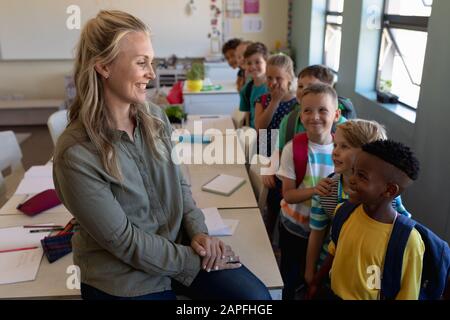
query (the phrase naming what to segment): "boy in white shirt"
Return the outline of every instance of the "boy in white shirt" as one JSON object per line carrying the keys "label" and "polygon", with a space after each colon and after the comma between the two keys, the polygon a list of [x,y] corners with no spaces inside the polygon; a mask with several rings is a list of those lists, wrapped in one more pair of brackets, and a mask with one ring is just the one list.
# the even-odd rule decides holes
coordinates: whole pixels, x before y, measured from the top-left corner
{"label": "boy in white shirt", "polygon": [[[331,86],[323,84],[315,84],[305,89],[301,102],[301,120],[307,133],[300,133],[284,147],[280,163],[280,168],[277,173],[283,184],[283,199],[281,203],[280,228],[281,272],[284,282],[283,299],[294,299],[295,290],[304,283],[304,277],[306,254],[309,232],[309,219],[311,208],[311,200],[314,195],[327,196],[331,190],[331,179],[325,178],[335,170],[332,159],[333,143],[333,137],[331,133],[333,123],[337,122],[340,116],[336,91]],[[301,159],[296,155],[305,153],[305,159]],[[298,163],[302,161],[306,163]]]}

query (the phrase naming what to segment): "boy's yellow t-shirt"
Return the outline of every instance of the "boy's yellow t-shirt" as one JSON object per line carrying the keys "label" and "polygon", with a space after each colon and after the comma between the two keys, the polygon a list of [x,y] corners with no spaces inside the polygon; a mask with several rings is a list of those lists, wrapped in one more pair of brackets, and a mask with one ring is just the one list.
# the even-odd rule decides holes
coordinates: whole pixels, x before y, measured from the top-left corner
{"label": "boy's yellow t-shirt", "polygon": [[[342,227],[339,237],[337,251],[332,240],[328,248],[330,254],[334,256],[333,264],[331,270],[331,287],[334,293],[344,300],[375,300],[379,298],[381,280],[379,276],[383,273],[384,258],[393,225],[378,222],[367,215],[364,210],[362,204],[355,210]],[[413,229],[408,240],[404,253],[402,271],[401,288],[396,300],[418,300],[422,268],[422,264],[425,247],[419,232]]]}

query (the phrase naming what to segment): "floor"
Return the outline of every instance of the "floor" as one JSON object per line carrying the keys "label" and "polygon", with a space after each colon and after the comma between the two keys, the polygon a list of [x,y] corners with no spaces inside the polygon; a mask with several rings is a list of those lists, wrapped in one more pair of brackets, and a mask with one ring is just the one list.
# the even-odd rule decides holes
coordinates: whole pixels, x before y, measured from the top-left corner
{"label": "floor", "polygon": [[52,156],[53,152],[53,145],[50,134],[46,125],[40,125],[38,126],[0,126],[0,131],[4,131],[11,130],[16,133],[30,133],[31,135],[23,141],[20,145],[23,154],[22,161],[25,170],[28,170],[31,166],[38,165],[43,165],[49,161]]}

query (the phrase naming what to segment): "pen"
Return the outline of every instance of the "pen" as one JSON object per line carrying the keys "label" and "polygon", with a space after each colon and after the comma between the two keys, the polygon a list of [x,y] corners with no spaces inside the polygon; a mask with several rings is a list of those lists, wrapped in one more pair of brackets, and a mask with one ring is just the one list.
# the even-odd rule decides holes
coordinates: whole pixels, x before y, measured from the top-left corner
{"label": "pen", "polygon": [[23,228],[63,228],[63,226],[59,225],[27,225],[23,226]]}
{"label": "pen", "polygon": [[39,246],[36,246],[32,247],[27,247],[19,248],[4,250],[0,250],[0,253],[4,253],[20,251],[35,249],[39,248],[37,247]]}
{"label": "pen", "polygon": [[49,232],[64,230],[64,228],[60,227],[59,228],[43,229],[39,229],[31,230],[28,232],[32,233]]}
{"label": "pen", "polygon": [[221,118],[219,116],[200,116],[200,119],[208,119]]}

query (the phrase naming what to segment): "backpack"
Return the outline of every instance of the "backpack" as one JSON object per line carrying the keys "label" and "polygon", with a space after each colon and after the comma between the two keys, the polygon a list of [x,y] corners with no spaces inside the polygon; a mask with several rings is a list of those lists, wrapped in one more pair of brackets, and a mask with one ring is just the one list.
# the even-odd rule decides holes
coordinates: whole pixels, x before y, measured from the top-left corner
{"label": "backpack", "polygon": [[[450,273],[450,250],[448,244],[427,228],[414,220],[402,215],[397,216],[387,247],[381,282],[381,299],[394,300],[401,288],[401,278],[403,259],[403,254],[412,229],[415,228],[420,234],[425,246],[419,296],[419,300],[436,300],[440,299],[444,292]],[[346,220],[359,205],[345,201],[337,211],[333,221],[331,232],[331,237],[336,247],[341,229]]]}
{"label": "backpack", "polygon": [[295,135],[293,139],[293,146],[292,144],[293,152],[293,159],[296,177],[296,183],[297,187],[300,185],[304,178],[306,171],[308,160],[308,138],[306,133],[300,133]]}
{"label": "backpack", "polygon": [[[287,115],[288,118],[286,126],[285,144],[291,140],[292,140],[296,133],[295,131],[296,127],[297,120],[300,116],[300,110],[298,111],[293,111]],[[340,110],[341,108],[341,115],[348,119],[356,119],[356,112],[352,103],[350,99],[342,97],[338,97],[339,105]],[[335,124],[333,124],[332,132],[335,132],[336,128]]]}
{"label": "backpack", "polygon": [[254,81],[252,80],[250,80],[248,84],[245,86],[245,90],[243,95],[244,103],[250,107],[251,110],[250,101],[251,95],[254,84]]}
{"label": "backpack", "polygon": [[[296,182],[297,188],[301,184],[303,180],[306,173],[307,166],[308,160],[308,139],[307,134],[304,132],[295,135],[293,139],[293,159],[296,177]],[[334,134],[332,134],[333,138],[334,140]]]}

